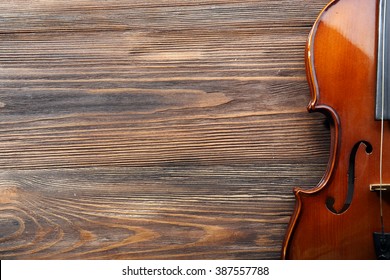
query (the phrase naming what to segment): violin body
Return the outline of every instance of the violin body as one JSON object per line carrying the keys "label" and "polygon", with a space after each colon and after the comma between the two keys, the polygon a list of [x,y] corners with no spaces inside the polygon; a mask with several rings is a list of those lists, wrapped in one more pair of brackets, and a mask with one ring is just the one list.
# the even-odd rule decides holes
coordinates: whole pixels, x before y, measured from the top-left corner
{"label": "violin body", "polygon": [[[306,61],[307,75],[312,97],[308,107],[309,112],[322,112],[329,118],[331,125],[331,150],[327,171],[316,188],[310,190],[294,189],[296,200],[296,207],[289,224],[283,245],[282,259],[376,259],[377,255],[374,247],[373,232],[380,232],[382,224],[388,230],[390,226],[390,197],[388,192],[370,191],[370,185],[378,184],[380,179],[380,165],[382,153],[382,182],[390,185],[390,121],[384,121],[384,129],[381,129],[381,122],[375,119],[377,60],[378,0],[339,0],[330,2],[324,9],[315,23],[309,36],[306,52]],[[381,225],[380,210],[380,196],[382,201],[383,221]],[[381,130],[383,132],[384,146],[381,154]]]}

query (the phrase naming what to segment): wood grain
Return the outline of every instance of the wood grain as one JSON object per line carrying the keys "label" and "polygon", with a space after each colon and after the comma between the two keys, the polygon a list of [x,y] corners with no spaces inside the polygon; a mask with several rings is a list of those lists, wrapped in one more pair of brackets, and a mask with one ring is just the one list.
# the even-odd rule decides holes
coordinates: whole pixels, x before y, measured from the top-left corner
{"label": "wood grain", "polygon": [[307,114],[306,106],[310,96],[306,81],[304,63],[304,47],[309,30],[319,12],[327,1],[237,1],[233,0],[173,1],[67,1],[55,0],[29,1],[16,0],[0,2],[0,259],[278,259],[286,227],[294,207],[293,186],[312,187],[322,178],[328,160],[330,136],[321,114]]}

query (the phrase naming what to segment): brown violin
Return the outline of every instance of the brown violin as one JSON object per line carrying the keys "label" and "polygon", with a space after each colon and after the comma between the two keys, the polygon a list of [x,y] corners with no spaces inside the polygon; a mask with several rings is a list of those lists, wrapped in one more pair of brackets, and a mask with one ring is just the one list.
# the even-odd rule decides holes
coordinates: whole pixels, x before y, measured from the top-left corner
{"label": "brown violin", "polygon": [[390,259],[390,94],[390,0],[336,0],[329,3],[323,10],[316,21],[309,36],[306,51],[306,63],[307,75],[312,97],[308,107],[309,112],[322,112],[329,118],[331,125],[331,150],[327,171],[316,188],[310,190],[294,189],[296,205],[287,230],[282,250],[282,259]]}

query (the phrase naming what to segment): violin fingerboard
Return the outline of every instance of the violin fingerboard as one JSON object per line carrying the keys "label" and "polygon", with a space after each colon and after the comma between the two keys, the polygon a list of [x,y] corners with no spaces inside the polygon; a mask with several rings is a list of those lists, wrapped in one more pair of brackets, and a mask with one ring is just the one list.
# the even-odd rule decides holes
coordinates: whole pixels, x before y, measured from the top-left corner
{"label": "violin fingerboard", "polygon": [[382,0],[380,4],[379,15],[378,42],[377,69],[377,77],[376,100],[376,105],[375,116],[376,120],[381,120],[383,116],[383,120],[390,120],[390,89],[389,80],[390,73],[389,69],[390,65],[390,21],[390,1],[384,1]]}

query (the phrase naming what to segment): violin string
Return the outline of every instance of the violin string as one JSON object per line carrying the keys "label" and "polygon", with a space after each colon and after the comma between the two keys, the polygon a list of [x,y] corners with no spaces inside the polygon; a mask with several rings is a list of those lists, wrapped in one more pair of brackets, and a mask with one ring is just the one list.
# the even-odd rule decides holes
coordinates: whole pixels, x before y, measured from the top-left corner
{"label": "violin string", "polygon": [[383,27],[381,37],[382,35],[382,66],[382,75],[381,80],[382,78],[381,84],[382,82],[381,91],[381,128],[380,151],[380,168],[379,172],[380,180],[379,192],[380,198],[380,215],[382,234],[384,234],[383,208],[382,194],[383,178],[383,157],[384,135],[384,105],[385,97],[384,99],[385,93],[384,95],[385,89],[385,61],[386,63],[385,56],[385,44],[386,24],[387,4],[387,0],[383,0]]}

